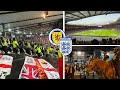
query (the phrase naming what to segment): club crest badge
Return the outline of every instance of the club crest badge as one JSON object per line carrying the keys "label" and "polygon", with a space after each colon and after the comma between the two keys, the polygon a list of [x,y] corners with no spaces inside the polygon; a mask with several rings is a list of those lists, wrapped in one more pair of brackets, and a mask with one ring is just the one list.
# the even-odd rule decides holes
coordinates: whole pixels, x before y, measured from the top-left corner
{"label": "club crest badge", "polygon": [[49,41],[54,45],[59,45],[60,43],[60,38],[66,37],[65,36],[64,32],[60,29],[56,29],[58,28],[54,29],[50,32],[49,37]]}
{"label": "club crest badge", "polygon": [[72,51],[72,42],[71,38],[60,38],[60,50],[63,55],[69,55]]}

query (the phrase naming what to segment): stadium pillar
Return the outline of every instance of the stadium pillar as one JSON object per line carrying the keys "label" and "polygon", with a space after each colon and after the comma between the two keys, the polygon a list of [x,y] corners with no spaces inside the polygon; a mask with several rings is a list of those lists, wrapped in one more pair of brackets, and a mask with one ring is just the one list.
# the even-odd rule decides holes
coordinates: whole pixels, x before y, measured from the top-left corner
{"label": "stadium pillar", "polygon": [[5,26],[5,24],[4,23],[0,24],[2,25],[3,31],[3,37],[6,37]]}

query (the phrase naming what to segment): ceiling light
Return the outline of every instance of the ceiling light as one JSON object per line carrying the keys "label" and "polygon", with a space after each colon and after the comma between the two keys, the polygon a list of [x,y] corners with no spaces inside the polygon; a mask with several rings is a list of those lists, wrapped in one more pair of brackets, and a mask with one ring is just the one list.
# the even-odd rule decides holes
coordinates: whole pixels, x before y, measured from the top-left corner
{"label": "ceiling light", "polygon": [[77,53],[79,57],[81,55],[81,51],[79,51]]}
{"label": "ceiling light", "polygon": [[46,15],[44,14],[42,16],[44,20],[46,17]]}
{"label": "ceiling light", "polygon": [[106,54],[109,55],[109,53]]}
{"label": "ceiling light", "polygon": [[18,31],[17,33],[19,34],[21,32]]}
{"label": "ceiling light", "polygon": [[46,15],[48,15],[48,11],[44,11],[42,15],[43,19],[46,19]]}
{"label": "ceiling light", "polygon": [[8,30],[9,31],[11,31],[10,27]]}

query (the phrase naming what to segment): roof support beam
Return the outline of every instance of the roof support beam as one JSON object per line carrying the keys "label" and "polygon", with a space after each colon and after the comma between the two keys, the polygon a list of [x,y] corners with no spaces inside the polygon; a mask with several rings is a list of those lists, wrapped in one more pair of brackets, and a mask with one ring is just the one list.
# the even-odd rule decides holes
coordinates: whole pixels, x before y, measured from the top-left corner
{"label": "roof support beam", "polygon": [[89,16],[91,16],[90,11],[88,11]]}
{"label": "roof support beam", "polygon": [[65,16],[65,18],[75,18],[70,16],[69,16]]}
{"label": "roof support beam", "polygon": [[[23,28],[31,27],[40,26],[37,24],[42,24],[43,25],[48,24],[55,23],[60,19],[56,19],[58,20],[54,20],[45,22],[36,23],[27,25],[20,26],[16,26],[19,27],[20,29]],[[12,27],[11,29],[16,29],[16,27]],[[7,29],[8,29],[8,28],[7,27]]]}
{"label": "roof support beam", "polygon": [[105,13],[106,15],[110,13],[112,11],[106,11]]}
{"label": "roof support beam", "polygon": [[94,15],[96,15],[97,11],[96,10]]}
{"label": "roof support beam", "polygon": [[65,22],[66,23],[70,21],[79,20],[81,18],[75,18],[73,19],[66,19]]}
{"label": "roof support beam", "polygon": [[[27,21],[31,20],[42,19],[42,17],[40,17],[36,18],[26,19],[24,20],[16,21],[4,23],[5,24],[15,23],[20,22]],[[49,16],[47,17],[51,17],[63,15],[64,14],[58,14],[56,15]]]}
{"label": "roof support beam", "polygon": [[102,11],[98,14],[101,15],[103,11]]}
{"label": "roof support beam", "polygon": [[9,11],[11,12],[6,12],[0,13],[0,15],[7,14],[18,13],[23,12],[27,12],[25,11]]}
{"label": "roof support beam", "polygon": [[67,13],[80,18],[80,16],[74,14],[69,12],[65,12]]}
{"label": "roof support beam", "polygon": [[78,11],[80,14],[84,16],[85,19],[87,17],[80,11]]}

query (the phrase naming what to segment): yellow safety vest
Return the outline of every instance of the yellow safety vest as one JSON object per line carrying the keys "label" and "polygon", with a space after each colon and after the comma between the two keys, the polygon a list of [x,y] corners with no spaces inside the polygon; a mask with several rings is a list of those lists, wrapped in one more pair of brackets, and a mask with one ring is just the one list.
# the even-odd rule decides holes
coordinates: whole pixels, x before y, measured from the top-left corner
{"label": "yellow safety vest", "polygon": [[8,40],[7,39],[8,45],[10,45],[10,41]]}
{"label": "yellow safety vest", "polygon": [[54,48],[54,52],[57,52],[56,48]]}
{"label": "yellow safety vest", "polygon": [[50,48],[49,46],[49,52],[53,51],[52,50],[51,46]]}
{"label": "yellow safety vest", "polygon": [[43,50],[43,46],[40,46],[40,49]]}
{"label": "yellow safety vest", "polygon": [[63,56],[61,52],[60,51],[59,49],[58,52],[58,57],[61,58]]}
{"label": "yellow safety vest", "polygon": [[34,45],[34,50],[37,51],[37,47],[36,49],[37,45]]}
{"label": "yellow safety vest", "polygon": [[48,47],[47,50],[47,54],[51,53],[50,52]]}
{"label": "yellow safety vest", "polygon": [[16,48],[18,46],[18,42],[16,40],[12,42],[13,48]]}
{"label": "yellow safety vest", "polygon": [[4,43],[3,41],[2,46],[8,46],[8,44],[6,40],[4,40]]}
{"label": "yellow safety vest", "polygon": [[39,46],[37,48],[38,53],[41,53],[41,50]]}
{"label": "yellow safety vest", "polygon": [[31,46],[29,42],[27,42],[27,48],[31,48]]}

